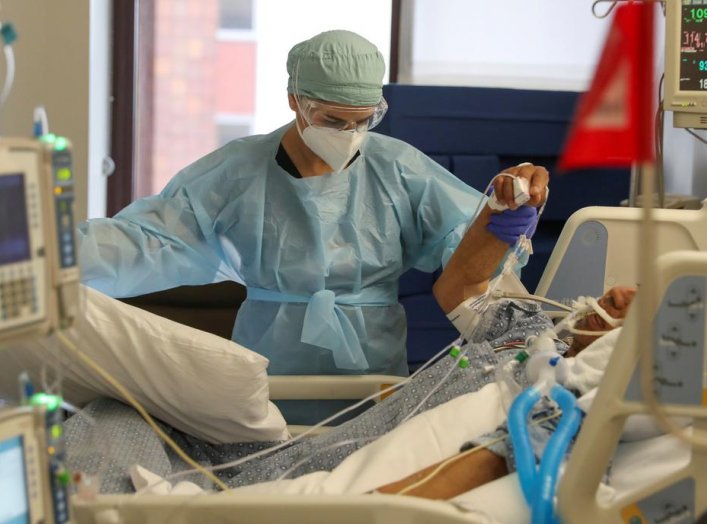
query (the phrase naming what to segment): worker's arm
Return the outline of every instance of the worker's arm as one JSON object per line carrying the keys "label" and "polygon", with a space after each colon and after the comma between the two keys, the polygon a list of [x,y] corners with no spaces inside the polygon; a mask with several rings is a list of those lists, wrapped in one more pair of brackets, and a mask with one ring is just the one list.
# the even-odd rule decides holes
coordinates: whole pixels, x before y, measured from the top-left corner
{"label": "worker's arm", "polygon": [[[470,454],[462,455],[457,459],[446,465],[432,477],[417,487],[405,492],[408,495],[431,499],[447,500],[487,483],[507,475],[508,471],[505,460],[487,449],[480,449]],[[434,471],[440,464],[435,464],[396,482],[381,487],[377,491],[381,493],[392,494],[398,493],[408,487],[424,479]]]}
{"label": "worker's arm", "polygon": [[200,285],[224,279],[219,277],[222,264],[219,257],[220,248],[215,239],[206,239],[199,222],[187,199],[178,195],[165,197],[159,196],[150,197],[136,201],[112,219],[93,219],[80,225],[78,232],[81,275],[83,283],[113,297],[133,296],[183,285]]}

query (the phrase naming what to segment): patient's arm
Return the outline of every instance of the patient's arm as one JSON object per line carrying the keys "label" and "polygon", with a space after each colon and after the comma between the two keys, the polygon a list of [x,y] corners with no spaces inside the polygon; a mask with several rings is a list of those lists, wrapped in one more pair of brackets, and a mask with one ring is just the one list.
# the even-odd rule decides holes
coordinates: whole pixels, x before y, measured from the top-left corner
{"label": "patient's arm", "polygon": [[[467,232],[433,287],[433,293],[442,310],[448,314],[467,298],[486,292],[488,281],[493,275],[509,248],[509,244],[499,239],[486,228],[489,222],[492,211],[488,206],[484,206],[479,215]],[[549,173],[544,167],[524,164],[506,169],[502,172],[526,179],[529,183],[530,199],[526,204],[538,208],[545,202]],[[494,182],[494,192],[502,203],[509,205],[512,209],[516,209],[512,179],[505,177],[499,177]]]}
{"label": "patient's arm", "polygon": [[[425,498],[446,500],[509,474],[505,459],[486,449],[479,449],[478,451],[462,456],[447,465],[433,477],[421,485],[404,494]],[[435,464],[396,482],[384,486],[376,490],[382,493],[395,494],[423,479],[437,468],[439,464]]]}
{"label": "patient's arm", "polygon": [[445,313],[449,313],[468,297],[482,294],[486,291],[489,280],[504,257],[509,247],[506,243],[498,239],[486,229],[492,212],[488,206],[484,206],[479,216],[473,223],[450,259],[444,270],[433,286],[433,293],[440,306]]}

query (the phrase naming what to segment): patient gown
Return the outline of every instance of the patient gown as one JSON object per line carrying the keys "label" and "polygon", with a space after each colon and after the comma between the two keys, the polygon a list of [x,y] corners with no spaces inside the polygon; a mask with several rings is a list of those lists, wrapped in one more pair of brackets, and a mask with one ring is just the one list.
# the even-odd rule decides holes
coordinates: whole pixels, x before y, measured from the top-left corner
{"label": "patient gown", "polygon": [[246,284],[248,296],[238,313],[232,339],[269,358],[269,374],[381,374],[407,375],[405,313],[398,301],[398,278],[411,267],[431,273],[452,254],[482,196],[414,148],[398,140],[369,132],[359,155],[343,173],[295,179],[278,165],[275,156],[287,125],[269,134],[236,140],[206,156],[179,172],[159,195],[138,200],[111,219],[92,219],[81,226],[80,264],[84,283],[114,297],[132,296],[178,286],[231,280]]}
{"label": "patient gown", "polygon": [[[446,356],[422,372],[403,388],[357,417],[319,436],[306,438],[268,456],[261,457],[237,467],[216,472],[223,481],[233,487],[274,480],[287,471],[290,479],[316,471],[331,471],[349,455],[366,444],[370,438],[383,435],[396,427],[434,390],[417,412],[424,412],[458,396],[477,391],[495,379],[495,374],[484,371],[487,366],[495,366],[514,357],[515,350],[497,351],[501,348],[546,331],[552,324],[536,305],[505,301],[485,315],[480,338],[468,349],[470,367],[459,368],[452,356]],[[100,473],[102,477],[102,491],[107,493],[133,491],[126,470],[130,465],[139,464],[161,476],[185,470],[187,465],[164,445],[134,410],[113,400],[102,399],[89,405],[85,413],[93,418],[74,416],[65,425],[68,463],[71,468],[91,473]],[[271,446],[275,443],[254,443],[210,444],[165,425],[165,429],[183,450],[203,465],[221,465]],[[180,480],[189,480],[207,486],[200,475],[191,475]],[[521,366],[516,377],[522,385],[527,385]],[[565,351],[567,346],[558,341],[558,350]],[[349,439],[357,442],[336,445]],[[425,451],[410,449],[411,454]],[[459,415],[473,417],[474,412]],[[442,379],[453,368],[447,379]]]}

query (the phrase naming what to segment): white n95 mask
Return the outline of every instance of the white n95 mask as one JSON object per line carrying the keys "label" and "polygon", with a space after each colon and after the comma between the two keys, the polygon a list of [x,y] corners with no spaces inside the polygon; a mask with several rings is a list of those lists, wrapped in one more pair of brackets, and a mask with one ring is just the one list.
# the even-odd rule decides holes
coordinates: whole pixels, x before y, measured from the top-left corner
{"label": "white n95 mask", "polygon": [[366,135],[367,131],[346,130],[337,130],[335,129],[310,125],[301,131],[298,123],[297,125],[298,129],[305,144],[318,156],[323,160],[337,173],[343,170],[359,149]]}

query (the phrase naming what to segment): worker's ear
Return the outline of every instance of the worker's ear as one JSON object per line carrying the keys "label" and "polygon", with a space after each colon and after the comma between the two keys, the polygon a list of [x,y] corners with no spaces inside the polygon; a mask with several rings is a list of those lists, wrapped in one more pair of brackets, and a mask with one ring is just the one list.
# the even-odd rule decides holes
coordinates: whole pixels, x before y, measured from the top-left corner
{"label": "worker's ear", "polygon": [[288,94],[288,100],[290,109],[296,112],[298,111],[298,108],[296,100],[294,95],[292,94]]}

